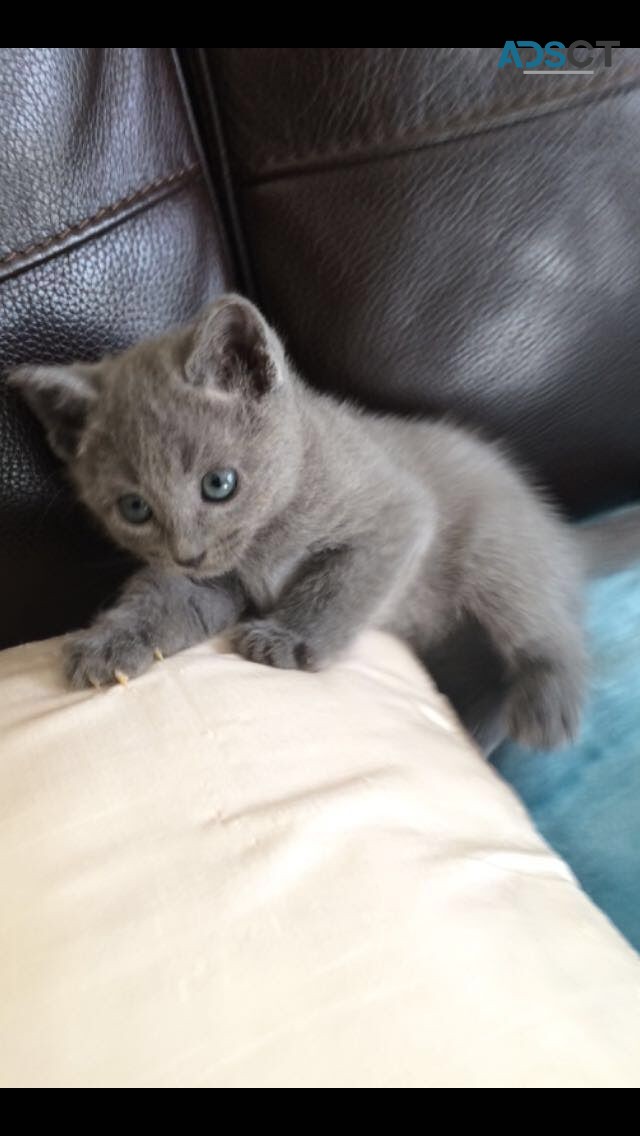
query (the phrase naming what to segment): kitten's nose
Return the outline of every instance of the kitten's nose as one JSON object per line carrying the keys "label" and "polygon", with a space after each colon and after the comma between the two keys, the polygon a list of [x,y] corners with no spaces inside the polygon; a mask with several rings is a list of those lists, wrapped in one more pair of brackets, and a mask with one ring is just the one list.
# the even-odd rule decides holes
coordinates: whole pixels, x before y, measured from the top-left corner
{"label": "kitten's nose", "polygon": [[196,556],[188,559],[180,559],[175,556],[175,562],[180,566],[186,568],[198,568],[202,563],[206,554],[206,549]]}

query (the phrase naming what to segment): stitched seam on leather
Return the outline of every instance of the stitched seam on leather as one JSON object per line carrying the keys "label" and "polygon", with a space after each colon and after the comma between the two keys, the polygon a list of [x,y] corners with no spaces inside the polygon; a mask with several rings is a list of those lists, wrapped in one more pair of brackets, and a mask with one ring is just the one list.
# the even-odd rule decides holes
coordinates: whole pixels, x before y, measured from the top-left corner
{"label": "stitched seam on leather", "polygon": [[488,131],[516,121],[528,121],[529,115],[517,120],[510,116],[533,110],[540,115],[571,109],[626,92],[640,83],[640,68],[634,62],[616,70],[615,81],[591,82],[588,90],[576,95],[553,99],[540,99],[534,90],[527,98],[495,103],[483,115],[474,117],[473,110],[445,120],[436,129],[425,124],[408,129],[402,126],[389,135],[379,134],[351,139],[343,144],[329,144],[323,148],[268,157],[260,167],[248,168],[245,181],[250,184],[266,179],[304,170],[306,166],[318,165],[343,160],[356,160],[362,155],[375,154],[387,147],[424,146]]}
{"label": "stitched seam on leather", "polygon": [[219,189],[219,198],[226,224],[225,229],[234,252],[235,265],[244,293],[254,300],[258,299],[255,279],[237,192],[238,180],[232,166],[226,126],[223,121],[222,102],[214,80],[213,61],[208,59],[205,48],[197,48],[198,63],[208,112],[209,131],[208,162],[216,177],[216,185]]}
{"label": "stitched seam on leather", "polygon": [[68,226],[49,237],[18,250],[13,251],[0,257],[0,268],[42,252],[46,252],[69,238],[83,233],[93,225],[102,221],[113,218],[133,205],[143,202],[146,198],[155,195],[158,191],[166,189],[185,180],[199,168],[196,162],[183,167],[171,174],[159,177],[112,203],[102,207],[92,215]]}
{"label": "stitched seam on leather", "polygon": [[227,230],[222,218],[220,202],[217,187],[212,176],[205,138],[195,110],[194,100],[191,96],[188,75],[181,53],[191,49],[180,49],[173,47],[170,51],[173,66],[181,96],[183,110],[189,126],[193,142],[198,154],[198,166],[208,192],[215,229],[220,242],[221,256],[225,278],[233,277],[235,271],[234,258]]}

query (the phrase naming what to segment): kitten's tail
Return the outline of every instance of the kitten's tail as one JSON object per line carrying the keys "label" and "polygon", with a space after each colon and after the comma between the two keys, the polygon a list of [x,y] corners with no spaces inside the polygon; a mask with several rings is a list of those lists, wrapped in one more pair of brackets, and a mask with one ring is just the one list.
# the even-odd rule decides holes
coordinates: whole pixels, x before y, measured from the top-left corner
{"label": "kitten's tail", "polygon": [[640,505],[634,505],[609,515],[603,516],[580,526],[576,530],[581,547],[584,551],[588,577],[593,578],[603,576],[620,571],[636,563],[640,566]]}

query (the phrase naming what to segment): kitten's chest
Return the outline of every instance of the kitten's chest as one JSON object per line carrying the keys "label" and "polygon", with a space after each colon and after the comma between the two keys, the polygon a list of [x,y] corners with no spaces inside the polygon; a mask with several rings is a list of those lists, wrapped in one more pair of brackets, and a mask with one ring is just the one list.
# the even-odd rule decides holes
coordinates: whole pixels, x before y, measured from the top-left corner
{"label": "kitten's chest", "polygon": [[265,549],[250,557],[240,570],[239,574],[245,589],[260,614],[271,610],[277,603],[278,599],[304,560],[304,554],[297,550],[285,550]]}

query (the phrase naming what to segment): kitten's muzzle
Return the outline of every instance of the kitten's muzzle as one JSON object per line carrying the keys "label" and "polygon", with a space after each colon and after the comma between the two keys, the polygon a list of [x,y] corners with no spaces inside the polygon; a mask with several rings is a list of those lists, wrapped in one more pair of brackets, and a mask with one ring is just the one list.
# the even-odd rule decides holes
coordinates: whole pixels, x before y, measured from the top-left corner
{"label": "kitten's muzzle", "polygon": [[203,550],[201,553],[191,558],[185,559],[181,559],[175,558],[175,563],[181,567],[191,569],[196,569],[202,565],[206,555],[206,550]]}

